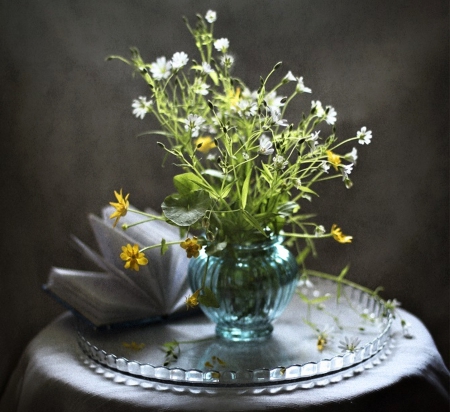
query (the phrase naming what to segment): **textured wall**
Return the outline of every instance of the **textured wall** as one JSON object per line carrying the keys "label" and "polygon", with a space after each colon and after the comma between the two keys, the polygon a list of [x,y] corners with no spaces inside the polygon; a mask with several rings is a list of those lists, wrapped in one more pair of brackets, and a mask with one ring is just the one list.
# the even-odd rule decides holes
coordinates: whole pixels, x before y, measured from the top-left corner
{"label": "textured wall", "polygon": [[338,113],[337,129],[340,136],[349,136],[364,125],[373,131],[373,144],[359,148],[359,160],[353,176],[354,186],[350,191],[339,184],[323,185],[320,198],[312,205],[327,228],[336,221],[356,238],[352,246],[326,242],[320,243],[320,259],[310,263],[312,267],[336,272],[351,261],[350,278],[372,287],[384,285],[386,298],[396,297],[404,307],[421,318],[432,333],[444,358],[449,362],[449,337],[448,148],[449,80],[448,57],[448,1],[382,0],[371,2],[320,0],[239,0],[217,1],[72,0],[0,1],[1,149],[1,178],[0,331],[0,390],[28,340],[63,310],[39,290],[52,265],[83,269],[89,266],[67,243],[71,232],[94,246],[86,214],[99,211],[112,197],[112,190],[123,187],[137,207],[150,206],[158,210],[163,197],[171,192],[172,165],[161,169],[161,154],[152,138],[134,137],[152,126],[131,116],[131,100],[146,92],[143,82],[132,79],[127,65],[103,60],[108,54],[128,54],[128,46],[137,46],[149,61],[182,50],[193,56],[194,48],[180,16],[184,14],[194,22],[196,12],[217,9],[216,35],[228,37],[238,65],[235,74],[255,89],[259,78],[282,59],[284,68],[302,76],[314,92],[295,107],[296,113],[309,109],[311,98],[334,106]]}

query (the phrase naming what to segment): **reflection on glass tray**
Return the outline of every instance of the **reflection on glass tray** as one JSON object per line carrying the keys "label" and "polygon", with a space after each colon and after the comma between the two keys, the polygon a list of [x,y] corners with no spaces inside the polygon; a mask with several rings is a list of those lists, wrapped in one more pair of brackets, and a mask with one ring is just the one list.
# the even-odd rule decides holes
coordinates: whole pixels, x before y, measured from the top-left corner
{"label": "reflection on glass tray", "polygon": [[[343,284],[337,300],[338,286],[334,281],[315,279],[313,288],[304,288],[302,293],[313,302],[324,300],[318,304],[307,304],[299,296],[295,296],[286,311],[274,324],[274,332],[268,340],[255,343],[235,343],[221,340],[215,336],[213,324],[202,315],[189,317],[175,321],[122,330],[97,331],[79,323],[79,343],[83,351],[94,361],[113,370],[142,379],[179,385],[215,387],[226,386],[263,386],[305,381],[312,378],[331,375],[337,372],[341,372],[360,364],[380,354],[388,344],[393,316],[383,304],[366,293]],[[161,348],[163,344],[175,340],[180,343],[181,353],[175,361],[164,367],[165,353]],[[318,348],[318,331],[328,331],[327,343],[321,352]],[[345,341],[358,342],[354,352],[342,350]]]}

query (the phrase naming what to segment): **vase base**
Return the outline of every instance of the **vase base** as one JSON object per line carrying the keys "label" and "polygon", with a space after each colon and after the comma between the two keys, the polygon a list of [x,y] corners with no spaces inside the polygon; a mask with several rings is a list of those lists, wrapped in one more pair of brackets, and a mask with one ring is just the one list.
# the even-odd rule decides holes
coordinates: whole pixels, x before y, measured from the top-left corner
{"label": "vase base", "polygon": [[273,330],[273,326],[270,324],[263,328],[257,329],[244,329],[233,327],[229,327],[218,325],[216,327],[216,335],[224,339],[229,341],[240,342],[250,342],[261,341],[267,339],[271,334]]}

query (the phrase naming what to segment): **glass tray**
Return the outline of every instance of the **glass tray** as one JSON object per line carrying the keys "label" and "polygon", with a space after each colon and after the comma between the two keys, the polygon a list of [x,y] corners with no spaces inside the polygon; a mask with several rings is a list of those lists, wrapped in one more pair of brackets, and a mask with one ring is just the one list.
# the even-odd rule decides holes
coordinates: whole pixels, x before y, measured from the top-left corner
{"label": "glass tray", "polygon": [[[341,375],[380,356],[388,346],[393,316],[381,302],[358,289],[341,284],[340,293],[336,282],[315,278],[313,287],[298,288],[304,297],[295,296],[282,316],[275,322],[272,336],[267,341],[251,343],[235,343],[221,340],[215,336],[213,323],[201,314],[170,322],[120,330],[95,330],[80,322],[78,328],[79,345],[85,354],[98,364],[123,374],[153,382],[196,387],[259,387],[306,382],[320,378]],[[175,340],[180,343],[180,352],[176,360],[165,367],[165,352],[161,349],[164,343]],[[319,331],[327,331],[328,342],[320,352],[317,344]],[[360,340],[354,352],[342,349],[343,342],[351,342],[355,339]],[[309,304],[304,301],[305,297],[310,300]]]}

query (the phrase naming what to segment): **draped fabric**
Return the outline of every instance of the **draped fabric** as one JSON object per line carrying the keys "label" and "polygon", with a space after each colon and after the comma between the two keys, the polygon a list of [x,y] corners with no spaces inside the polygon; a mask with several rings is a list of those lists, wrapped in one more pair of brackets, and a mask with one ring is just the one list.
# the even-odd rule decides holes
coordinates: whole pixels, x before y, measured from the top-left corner
{"label": "draped fabric", "polygon": [[[412,339],[405,339],[400,332],[398,322],[393,330],[395,342],[390,354],[378,364],[339,382],[307,389],[290,389],[288,385],[275,393],[271,393],[260,388],[242,393],[237,389],[220,388],[206,391],[199,391],[181,386],[168,387],[129,377],[95,365],[87,359],[78,346],[73,316],[68,313],[62,315],[38,334],[26,349],[10,380],[6,391],[0,403],[0,411],[36,412],[63,411],[67,412],[161,411],[234,411],[255,410],[347,411],[427,411],[439,412],[449,411],[449,373],[442,360],[429,333],[421,321],[407,312],[401,311],[402,317],[411,324]],[[200,325],[209,321],[205,319],[199,321]]]}

